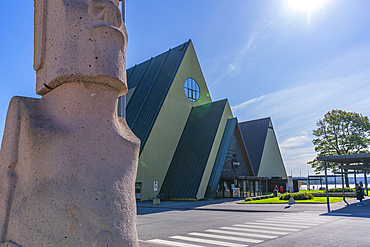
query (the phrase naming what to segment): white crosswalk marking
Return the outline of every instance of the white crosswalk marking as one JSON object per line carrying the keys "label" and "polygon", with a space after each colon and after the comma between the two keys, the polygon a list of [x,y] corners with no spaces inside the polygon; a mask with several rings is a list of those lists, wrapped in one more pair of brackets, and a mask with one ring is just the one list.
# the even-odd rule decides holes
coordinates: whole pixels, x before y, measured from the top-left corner
{"label": "white crosswalk marking", "polygon": [[288,227],[288,225],[292,227],[297,227],[310,228],[312,226],[316,226],[319,224],[302,223],[291,222],[285,221],[279,221],[267,219],[268,220],[260,220],[256,221],[256,223],[260,223],[273,224],[280,226],[283,224],[283,225]]}
{"label": "white crosswalk marking", "polygon": [[[319,225],[327,223],[332,221],[332,219],[322,218],[317,215],[309,214],[289,214],[283,216],[268,218],[261,220],[257,220],[253,222],[247,222],[243,224],[236,224],[231,227],[227,226],[221,227],[218,229],[209,229],[202,232],[192,232],[187,234],[190,236],[179,236],[179,235],[168,237],[172,240],[153,239],[144,242],[176,247],[178,246],[187,247],[223,246],[230,247],[240,247],[249,246],[244,243],[258,244],[268,240],[273,239]],[[196,242],[193,244],[188,242]]]}
{"label": "white crosswalk marking", "polygon": [[223,246],[234,247],[244,247],[249,245],[244,245],[232,243],[224,242],[220,241],[210,240],[205,239],[195,238],[180,236],[173,236],[169,238],[182,240],[189,241],[197,242],[202,243],[217,245]]}
{"label": "white crosswalk marking", "polygon": [[291,221],[305,222],[312,223],[324,223],[328,222],[327,220],[315,219],[308,219],[296,218],[280,217],[275,217],[274,219],[280,220]]}
{"label": "white crosswalk marking", "polygon": [[247,225],[237,224],[232,226],[243,227],[249,228],[253,227],[255,230],[255,228],[264,229],[272,230],[285,231],[300,231],[301,229],[284,228],[280,227],[277,230],[277,227],[266,226],[254,225]]}
{"label": "white crosswalk marking", "polygon": [[284,227],[290,227],[294,228],[292,227],[306,228],[310,228],[310,226],[296,225],[290,225],[269,223],[269,221],[260,221],[256,222],[247,222],[243,224],[254,225],[271,226],[279,227],[283,226]]}
{"label": "white crosswalk marking", "polygon": [[[328,220],[330,221],[333,219],[329,218],[326,218],[329,216],[323,216],[308,214],[286,214],[284,215],[283,216],[283,217],[300,218],[300,219],[304,218],[313,219]],[[282,216],[277,216],[280,217]]]}
{"label": "white crosswalk marking", "polygon": [[244,228],[228,227],[221,227],[221,229],[231,230],[253,232],[269,234],[282,235],[287,235],[291,233],[289,232],[283,232],[271,231],[259,229],[250,229]]}
{"label": "white crosswalk marking", "polygon": [[210,232],[224,234],[233,235],[244,236],[253,237],[262,238],[273,239],[278,237],[279,236],[269,235],[257,234],[253,233],[241,232],[234,232],[236,231],[230,232],[232,231],[217,230],[209,229],[204,231]]}
{"label": "white crosswalk marking", "polygon": [[263,242],[263,240],[250,239],[237,237],[228,236],[224,236],[212,234],[202,233],[192,232],[194,233],[187,233],[190,235],[198,236],[203,237],[214,238],[218,239],[231,240],[244,242],[259,243]]}
{"label": "white crosswalk marking", "polygon": [[[290,221],[286,220],[282,221],[277,219],[268,219],[269,222],[279,223],[290,224],[294,224],[301,225],[303,224],[309,226],[316,226],[319,224],[317,223],[309,223],[301,221],[301,222],[294,221]],[[266,221],[265,219],[264,221]]]}
{"label": "white crosswalk marking", "polygon": [[145,241],[145,242],[157,244],[161,244],[171,246],[190,247],[205,247],[201,245],[198,245],[188,244],[177,242],[164,240],[158,239],[153,239],[151,240]]}

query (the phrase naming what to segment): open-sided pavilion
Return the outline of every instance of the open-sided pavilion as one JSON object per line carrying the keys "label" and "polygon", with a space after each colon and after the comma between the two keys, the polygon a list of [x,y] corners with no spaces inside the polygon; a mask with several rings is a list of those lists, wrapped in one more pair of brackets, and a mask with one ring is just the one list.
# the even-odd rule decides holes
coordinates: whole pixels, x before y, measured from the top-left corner
{"label": "open-sided pavilion", "polygon": [[341,164],[340,166],[342,178],[342,182],[343,200],[348,204],[345,200],[344,186],[343,175],[343,170],[345,170],[364,171],[365,177],[365,186],[367,189],[367,180],[366,171],[370,171],[370,153],[360,153],[358,154],[341,155],[327,156],[319,156],[318,155],[317,160],[322,161],[324,162],[325,178],[326,191],[327,199],[327,204],[328,212],[330,212],[329,195],[328,191],[327,168],[327,163],[337,163]]}

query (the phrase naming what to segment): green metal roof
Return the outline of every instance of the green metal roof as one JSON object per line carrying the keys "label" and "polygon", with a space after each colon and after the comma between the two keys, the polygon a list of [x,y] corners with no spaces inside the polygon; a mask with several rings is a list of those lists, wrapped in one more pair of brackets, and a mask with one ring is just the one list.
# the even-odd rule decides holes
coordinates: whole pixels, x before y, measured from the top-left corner
{"label": "green metal roof", "polygon": [[129,89],[136,87],[136,88],[126,108],[126,120],[130,128],[141,141],[141,152],[144,146],[153,126],[173,81],[184,56],[191,41],[190,39],[189,41],[135,66],[127,70],[128,86]]}
{"label": "green metal roof", "polygon": [[254,175],[253,169],[250,163],[249,157],[243,137],[240,130],[237,118],[232,118],[228,120],[226,127],[225,125],[225,130],[222,139],[217,155],[207,188],[205,198],[214,198],[217,187],[218,182],[220,179],[229,148],[231,144],[232,136],[236,131],[240,133],[241,140],[240,141],[241,148],[245,151],[245,158],[247,162],[249,172],[243,175],[247,176]]}
{"label": "green metal roof", "polygon": [[201,182],[212,147],[226,104],[227,100],[221,100],[192,108],[188,119],[172,160],[161,189],[161,193],[167,193],[170,198],[196,198],[197,193]]}
{"label": "green metal roof", "polygon": [[214,167],[213,168],[207,188],[205,197],[208,198],[213,198],[216,191],[218,182],[220,178],[222,170],[227,153],[231,138],[236,126],[237,120],[236,118],[231,118],[233,119],[228,119],[221,142],[216,158]]}
{"label": "green metal roof", "polygon": [[240,130],[244,140],[249,156],[252,167],[255,174],[257,176],[260,166],[265,143],[270,121],[270,117],[266,118],[260,119],[239,123]]}

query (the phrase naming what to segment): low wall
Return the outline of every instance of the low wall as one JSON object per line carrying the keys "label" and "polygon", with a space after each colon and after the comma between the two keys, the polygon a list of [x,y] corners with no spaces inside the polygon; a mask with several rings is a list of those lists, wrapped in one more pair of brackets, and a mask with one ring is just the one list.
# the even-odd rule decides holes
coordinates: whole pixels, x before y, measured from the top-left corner
{"label": "low wall", "polygon": [[[329,192],[329,197],[343,197],[343,193],[341,192]],[[315,197],[326,197],[326,193],[308,193],[311,194]],[[356,192],[345,192],[345,197],[354,197],[356,196]]]}

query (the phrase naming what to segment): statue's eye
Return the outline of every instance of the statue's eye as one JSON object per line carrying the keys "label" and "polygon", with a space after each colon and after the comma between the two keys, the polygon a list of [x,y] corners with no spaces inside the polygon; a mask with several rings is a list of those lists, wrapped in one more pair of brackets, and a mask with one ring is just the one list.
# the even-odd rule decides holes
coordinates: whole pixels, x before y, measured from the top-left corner
{"label": "statue's eye", "polygon": [[106,6],[98,2],[93,2],[89,7],[89,13],[90,17],[96,20],[103,20],[104,18],[105,13],[106,9]]}
{"label": "statue's eye", "polygon": [[97,0],[99,1],[94,1],[90,3],[88,9],[88,13],[91,18],[95,20],[102,20],[110,25],[111,25],[115,26],[119,28],[121,26],[122,22],[120,9],[112,2],[108,0]]}

